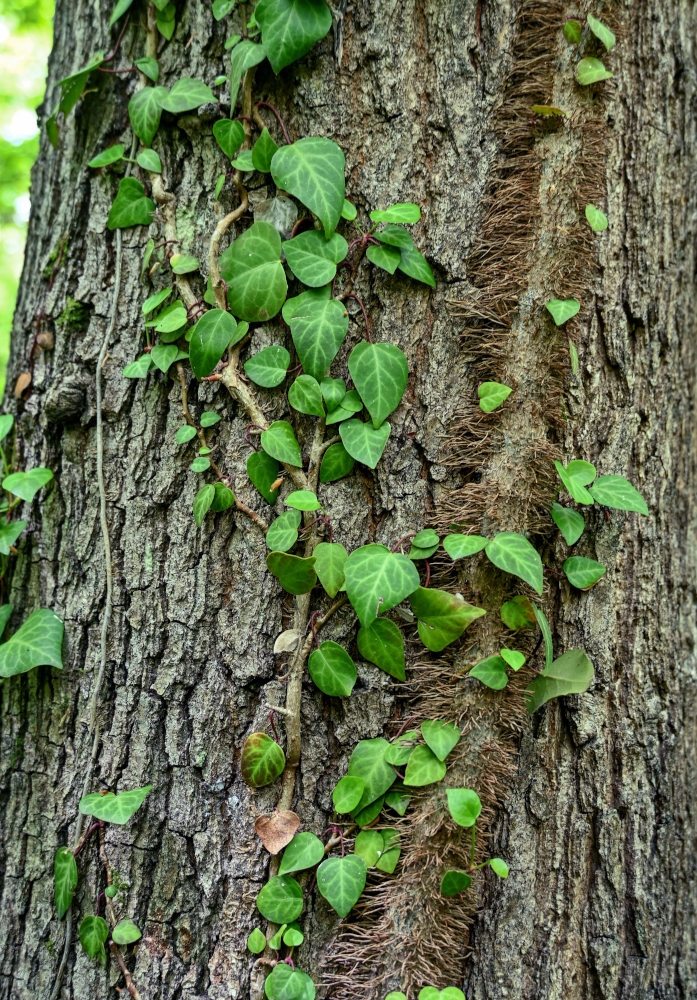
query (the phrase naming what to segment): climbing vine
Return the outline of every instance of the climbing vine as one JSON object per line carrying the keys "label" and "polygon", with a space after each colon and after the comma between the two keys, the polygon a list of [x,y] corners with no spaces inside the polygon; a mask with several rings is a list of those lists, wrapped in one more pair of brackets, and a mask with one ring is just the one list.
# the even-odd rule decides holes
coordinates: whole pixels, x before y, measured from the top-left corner
{"label": "climbing vine", "polygon": [[[211,84],[187,77],[161,84],[157,41],[173,36],[177,9],[167,0],[147,4],[144,50],[133,66],[115,69],[125,24],[108,56],[101,52],[60,83],[60,98],[46,129],[56,145],[62,118],[75,107],[94,72],[137,72],[140,85],[127,104],[134,141],[94,152],[88,167],[105,172],[105,183],[122,170],[106,222],[109,231],[157,224],[162,236],[147,240],[140,273],[149,290],[142,305],[144,350],[123,369],[125,379],[171,376],[180,387],[182,421],[171,444],[185,453],[198,487],[192,507],[196,525],[235,507],[266,537],[266,568],[293,601],[294,623],[277,637],[274,651],[288,656],[285,705],[270,706],[269,731],[250,733],[240,751],[242,777],[252,788],[281,783],[275,811],[255,828],[271,857],[269,877],[255,899],[260,920],[247,941],[269,1000],[314,1000],[315,984],[294,962],[305,936],[300,920],[311,893],[318,892],[341,919],[347,917],[365,889],[369,870],[390,877],[398,870],[402,835],[386,823],[407,813],[413,790],[442,782],[462,732],[448,719],[424,719],[393,737],[361,740],[332,791],[333,820],[325,832],[303,831],[292,806],[302,750],[301,701],[305,671],[318,691],[330,698],[349,698],[357,679],[356,654],[398,682],[406,679],[405,631],[415,632],[426,651],[437,653],[460,641],[467,628],[484,614],[500,615],[510,642],[469,666],[469,676],[497,692],[526,664],[533,672],[526,706],[531,714],[553,698],[589,690],[594,666],[582,648],[555,655],[550,626],[541,606],[545,571],[580,591],[596,585],[606,567],[585,555],[568,555],[560,569],[544,565],[540,553],[522,531],[491,531],[488,525],[455,524],[444,534],[422,525],[389,546],[368,541],[348,552],[337,531],[323,487],[352,474],[356,465],[375,470],[391,435],[390,417],[401,404],[409,380],[408,360],[397,344],[373,341],[366,307],[353,290],[360,268],[374,267],[433,288],[436,278],[408,228],[422,219],[419,205],[404,202],[373,209],[363,221],[345,191],[345,154],[331,138],[310,135],[293,141],[277,110],[254,94],[255,67],[267,59],[276,74],[305,55],[331,28],[332,16],[324,0],[260,0],[253,8],[236,0],[214,0],[213,17],[231,19],[228,70]],[[214,88],[229,86],[230,117],[216,119],[211,132],[225,160],[212,199],[234,189],[238,205],[221,218],[211,236],[207,260],[196,258],[177,236],[174,195],[165,188],[159,130],[164,115],[179,115],[218,104]],[[69,913],[78,884],[78,858],[91,838],[97,839],[105,883],[94,910],[82,916],[78,935],[86,954],[104,964],[108,947],[122,970],[130,995],[140,996],[121,953],[142,936],[128,912],[128,895],[109,865],[104,834],[106,823],[127,824],[149,793],[150,787],[82,796],[78,811],[94,821],[74,848],[61,847],[55,857],[55,900],[59,920]],[[584,506],[649,514],[639,492],[622,476],[601,474],[585,459],[555,464],[560,484],[549,514],[570,549],[585,533]],[[446,557],[453,563],[478,557],[528,590],[495,607],[474,607],[459,594],[431,585],[431,561]],[[224,415],[212,409],[192,413],[188,392],[192,380],[220,382],[246,419],[246,475],[259,500],[215,459]],[[465,892],[483,867],[506,879],[509,864],[497,856],[476,864],[476,823],[483,807],[476,789],[457,787],[442,791],[453,826],[470,832],[469,866],[440,872],[440,893],[447,898]],[[563,24],[565,39],[587,51],[590,35],[610,51],[616,42],[613,33],[592,15]],[[519,390],[494,380],[478,385],[479,407],[486,414],[505,406]],[[575,70],[579,86],[592,86],[613,76],[594,55],[583,55]],[[552,299],[540,304],[560,329],[580,311],[577,298]],[[336,613],[355,616],[355,642],[319,638]],[[276,192],[251,210],[245,182],[252,173],[267,175]],[[545,666],[538,670],[518,646],[524,630],[539,629]],[[267,421],[266,393],[287,387],[284,418]],[[465,1000],[459,988],[424,985],[418,1000]],[[35,489],[2,481],[8,492],[30,502],[48,470],[33,470]],[[588,204],[584,215],[594,233],[609,226],[604,211]],[[563,121],[567,112],[543,103],[530,108],[534,116]],[[249,345],[261,323],[276,341],[255,352]],[[117,0],[110,24],[132,15],[135,0]],[[18,524],[0,529],[0,553],[16,540]],[[280,715],[286,734],[283,742],[274,723]],[[348,301],[357,303],[357,323],[348,312]],[[385,1000],[406,1000],[405,993],[391,992]]]}

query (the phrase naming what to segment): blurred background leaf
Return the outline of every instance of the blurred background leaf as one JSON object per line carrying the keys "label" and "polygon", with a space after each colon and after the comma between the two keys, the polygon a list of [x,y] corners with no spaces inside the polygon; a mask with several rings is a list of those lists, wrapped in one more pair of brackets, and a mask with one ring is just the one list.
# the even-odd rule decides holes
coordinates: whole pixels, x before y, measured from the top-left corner
{"label": "blurred background leaf", "polygon": [[11,325],[22,264],[29,208],[29,190],[30,170],[38,152],[38,128],[35,110],[44,95],[47,59],[51,47],[54,0],[0,0],[0,164],[0,262],[0,391],[4,386]]}

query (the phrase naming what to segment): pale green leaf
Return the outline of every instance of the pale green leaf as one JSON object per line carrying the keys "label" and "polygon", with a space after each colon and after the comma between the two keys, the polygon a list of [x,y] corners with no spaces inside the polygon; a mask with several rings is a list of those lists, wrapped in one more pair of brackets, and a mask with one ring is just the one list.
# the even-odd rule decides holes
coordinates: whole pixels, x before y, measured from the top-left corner
{"label": "pale green leaf", "polygon": [[465,788],[453,788],[446,791],[449,812],[453,819],[459,826],[467,828],[473,826],[481,812],[482,806],[479,797],[475,791]]}
{"label": "pale green leaf", "polygon": [[81,813],[109,823],[124,824],[128,822],[139,808],[153,787],[152,784],[138,788],[124,791],[117,794],[109,792],[103,795],[99,793],[92,793],[85,796],[80,800],[78,807]]}
{"label": "pale green leaf", "polygon": [[482,382],[478,388],[478,394],[480,401],[480,407],[482,411],[486,413],[491,412],[499,407],[508,397],[512,391],[510,387],[497,382]]}
{"label": "pale green leaf", "polygon": [[391,427],[387,421],[378,428],[374,428],[372,424],[356,419],[347,419],[339,428],[340,436],[345,449],[351,457],[370,468],[375,468],[381,457],[387,442],[390,433]]}
{"label": "pale green leaf", "polygon": [[520,534],[513,532],[501,532],[488,542],[485,548],[486,555],[493,564],[503,571],[518,576],[530,585],[538,594],[542,594],[543,584],[543,571],[542,562],[539,554],[529,541]]}
{"label": "pale green leaf", "polygon": [[38,609],[33,611],[16,632],[5,642],[0,645],[0,677],[7,677],[26,672],[38,666],[52,666],[58,668],[63,667],[61,650],[64,630],[63,621],[50,609]]}
{"label": "pale green leaf", "polygon": [[530,684],[531,696],[528,700],[527,709],[531,714],[548,701],[554,698],[570,694],[586,692],[592,681],[594,673],[593,666],[585,651],[580,649],[573,649],[564,653],[532,680]]}
{"label": "pale green leaf", "polygon": [[570,583],[575,587],[581,590],[588,590],[597,583],[606,572],[606,567],[600,563],[590,558],[579,556],[573,556],[566,559],[563,565],[563,569]]}
{"label": "pale green leaf", "polygon": [[646,503],[641,495],[630,482],[623,477],[614,475],[599,476],[589,489],[590,494],[601,505],[625,511],[637,512],[644,515],[648,515],[649,511]]}
{"label": "pale green leaf", "polygon": [[552,316],[556,325],[561,326],[576,315],[580,309],[580,303],[575,298],[563,299],[553,299],[546,302],[545,307]]}
{"label": "pale green leaf", "polygon": [[338,914],[341,918],[346,917],[359,898],[365,886],[367,871],[366,865],[362,858],[350,854],[340,858],[329,858],[322,862],[317,870],[317,886],[321,894]]}

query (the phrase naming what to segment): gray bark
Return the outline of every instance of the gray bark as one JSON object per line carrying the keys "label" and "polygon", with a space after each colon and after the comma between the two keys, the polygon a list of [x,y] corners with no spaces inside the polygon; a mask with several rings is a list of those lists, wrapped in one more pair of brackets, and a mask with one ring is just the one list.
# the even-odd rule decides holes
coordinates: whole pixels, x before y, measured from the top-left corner
{"label": "gray bark", "polygon": [[[575,9],[462,0],[336,3],[334,32],[278,80],[260,67],[254,94],[278,105],[294,137],[325,134],[340,143],[347,155],[347,194],[362,212],[400,200],[418,201],[425,215],[414,236],[437,270],[437,291],[374,270],[357,281],[377,340],[393,340],[407,353],[412,375],[379,468],[324,488],[336,535],[349,548],[370,540],[391,544],[406,532],[476,514],[472,526],[532,531],[554,556],[546,508],[554,493],[551,457],[581,457],[632,480],[650,503],[651,517],[591,514],[583,551],[609,565],[601,585],[579,597],[550,581],[546,596],[558,650],[584,645],[597,667],[592,691],[525,718],[522,679],[501,696],[452,680],[469,657],[494,651],[502,629],[483,625],[469,646],[435,664],[411,648],[410,710],[454,712],[468,735],[448,781],[481,789],[493,852],[509,859],[511,876],[444,905],[421,897],[440,872],[431,860],[464,849],[425,793],[405,820],[402,876],[370,889],[376,910],[341,930],[322,901],[310,905],[299,963],[332,993],[382,1000],[387,987],[463,984],[471,998],[686,998],[697,993],[694,896],[695,821],[688,767],[695,750],[695,537],[688,505],[694,481],[695,215],[695,14],[687,0],[614,4],[610,16],[623,28],[609,61],[616,77],[594,104],[572,85],[573,57],[556,26]],[[269,860],[252,831],[255,817],[274,808],[275,787],[251,793],[238,774],[239,749],[247,733],[267,727],[267,703],[283,704],[283,663],[272,656],[273,639],[288,625],[290,605],[263,566],[265,539],[244,515],[228,512],[195,528],[190,508],[198,483],[173,435],[182,421],[179,383],[159,373],[134,384],[120,374],[142,347],[140,262],[148,233],[126,229],[117,327],[103,372],[108,515],[115,585],[94,787],[156,786],[132,824],[107,831],[111,862],[129,886],[128,911],[145,933],[130,967],[143,998],[228,1000],[253,996],[247,939]],[[17,403],[19,461],[53,468],[57,482],[31,510],[7,594],[19,623],[34,606],[52,607],[66,622],[63,672],[40,669],[2,685],[0,782],[4,816],[0,866],[1,998],[49,998],[64,938],[52,901],[51,868],[56,846],[74,841],[77,805],[89,756],[89,702],[98,666],[106,582],[95,475],[95,363],[109,321],[114,275],[114,235],[105,229],[116,178],[87,168],[88,159],[111,142],[131,143],[127,108],[131,78],[107,76],[66,121],[58,152],[44,143],[32,179],[32,218],[14,331],[8,387],[27,366],[35,315],[55,336],[55,348],[37,358],[31,391]],[[307,830],[326,828],[331,791],[358,739],[383,734],[407,707],[379,671],[360,664],[357,691],[337,705],[307,685],[303,697],[303,754],[294,807]],[[224,163],[211,135],[214,108],[163,123],[158,144],[184,250],[204,259],[217,216],[212,191]],[[177,34],[160,49],[162,83],[187,75],[211,82],[225,67],[226,23],[215,24],[206,3],[179,5]],[[110,43],[106,27],[112,3],[58,0],[48,91],[50,110],[57,81]],[[191,385],[191,406],[221,412],[219,458],[241,498],[264,512],[245,476],[244,418],[221,385]],[[105,975],[73,943],[61,998],[108,997],[121,978],[115,966]],[[529,391],[520,407],[479,422],[475,386],[485,374]],[[580,319],[557,339],[531,306],[555,290],[583,300]],[[612,219],[609,232],[591,240],[568,206],[590,189]],[[91,912],[103,877],[93,848],[81,857],[76,913]],[[490,608],[509,592],[478,564],[456,584]],[[548,100],[573,110],[569,129],[533,130],[523,109]],[[516,142],[538,160],[535,187],[516,188]],[[505,238],[488,206],[511,195],[518,222]],[[144,54],[143,23],[126,32],[121,66]],[[502,275],[481,250],[490,231],[509,254]],[[64,234],[70,241],[51,288],[44,268]],[[494,285],[501,288],[499,323],[478,321]],[[577,377],[561,366],[569,332],[582,360]],[[352,615],[339,613],[326,637],[351,639]],[[269,418],[284,415],[283,396],[264,393]],[[65,314],[68,296],[86,306],[85,323]],[[284,333],[278,327],[254,333],[256,350]],[[359,337],[362,320],[352,302],[349,343]],[[545,56],[531,66],[529,45]],[[510,127],[511,95],[520,115]]]}

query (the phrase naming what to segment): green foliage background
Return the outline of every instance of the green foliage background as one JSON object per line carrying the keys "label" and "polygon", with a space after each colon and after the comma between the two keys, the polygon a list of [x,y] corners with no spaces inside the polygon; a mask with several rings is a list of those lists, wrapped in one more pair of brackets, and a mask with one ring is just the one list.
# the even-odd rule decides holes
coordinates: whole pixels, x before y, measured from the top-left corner
{"label": "green foliage background", "polygon": [[0,278],[0,390],[4,384],[11,325],[23,257],[29,205],[28,199],[30,171],[38,151],[38,126],[32,126],[35,110],[44,95],[47,58],[51,47],[54,0],[0,0],[0,162],[2,166],[0,173]]}

